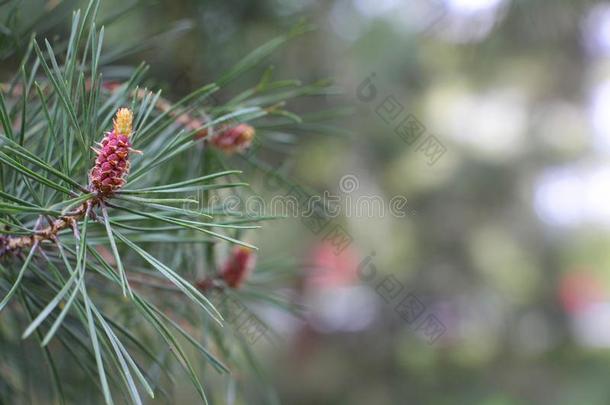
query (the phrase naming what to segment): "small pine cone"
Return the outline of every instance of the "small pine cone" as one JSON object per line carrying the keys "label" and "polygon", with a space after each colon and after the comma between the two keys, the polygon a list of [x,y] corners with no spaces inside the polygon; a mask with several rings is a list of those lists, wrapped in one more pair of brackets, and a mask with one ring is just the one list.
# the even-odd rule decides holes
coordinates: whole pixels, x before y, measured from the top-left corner
{"label": "small pine cone", "polygon": [[120,189],[125,184],[125,177],[129,171],[130,164],[129,159],[129,152],[132,151],[129,138],[132,132],[133,113],[128,108],[120,108],[117,113],[114,122],[114,127],[113,131],[107,133],[99,144],[101,148],[100,150],[94,149],[97,154],[97,158],[94,166],[89,175],[89,189],[102,197],[107,197]]}
{"label": "small pine cone", "polygon": [[255,136],[255,129],[251,126],[247,124],[237,124],[239,125],[224,128],[212,138],[211,143],[216,147],[229,154],[236,152],[241,152],[250,146]]}
{"label": "small pine cone", "polygon": [[239,288],[248,277],[254,268],[256,261],[256,257],[254,251],[248,247],[239,246],[234,249],[231,255],[225,263],[223,268],[219,276],[225,282],[228,287],[236,289]]}

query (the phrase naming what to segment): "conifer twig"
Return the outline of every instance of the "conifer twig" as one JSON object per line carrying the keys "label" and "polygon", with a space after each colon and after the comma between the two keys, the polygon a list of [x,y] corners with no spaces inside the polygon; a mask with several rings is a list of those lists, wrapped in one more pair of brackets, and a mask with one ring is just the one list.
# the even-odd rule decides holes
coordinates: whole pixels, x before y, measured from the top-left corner
{"label": "conifer twig", "polygon": [[125,182],[124,178],[129,170],[128,152],[132,151],[129,137],[132,132],[133,113],[129,109],[123,108],[118,110],[114,123],[114,129],[106,135],[100,144],[101,150],[94,150],[98,156],[89,176],[90,181],[89,189],[92,193],[90,198],[84,201],[76,210],[61,216],[53,221],[48,227],[25,236],[14,236],[0,235],[0,257],[6,254],[30,247],[38,242],[55,240],[61,231],[68,228],[75,229],[77,222],[105,199],[111,196],[122,187]]}

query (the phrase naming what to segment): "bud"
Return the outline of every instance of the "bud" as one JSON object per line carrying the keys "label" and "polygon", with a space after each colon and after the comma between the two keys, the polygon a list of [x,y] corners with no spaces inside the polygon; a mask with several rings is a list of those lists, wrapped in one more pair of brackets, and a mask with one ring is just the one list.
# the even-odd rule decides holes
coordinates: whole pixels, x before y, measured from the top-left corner
{"label": "bud", "polygon": [[120,108],[117,112],[114,121],[114,132],[117,134],[124,135],[128,137],[131,135],[132,129],[133,115],[132,111],[127,108]]}
{"label": "bud", "polygon": [[94,149],[97,155],[95,164],[89,175],[89,188],[92,192],[96,192],[101,197],[105,197],[109,196],[120,189],[125,183],[125,177],[129,171],[130,164],[129,159],[129,152],[133,150],[129,138],[132,132],[133,112],[126,108],[120,108],[116,114],[114,121],[114,127],[113,131],[107,133],[99,144],[100,150]]}
{"label": "bud", "polygon": [[212,138],[211,143],[216,147],[229,154],[236,152],[242,152],[250,146],[255,135],[255,129],[251,126],[247,124],[237,124],[239,125],[224,128]]}
{"label": "bud", "polygon": [[256,257],[254,251],[250,248],[239,246],[234,249],[231,255],[225,263],[223,268],[219,276],[225,282],[228,287],[236,289],[239,288],[248,277],[254,268],[256,261]]}

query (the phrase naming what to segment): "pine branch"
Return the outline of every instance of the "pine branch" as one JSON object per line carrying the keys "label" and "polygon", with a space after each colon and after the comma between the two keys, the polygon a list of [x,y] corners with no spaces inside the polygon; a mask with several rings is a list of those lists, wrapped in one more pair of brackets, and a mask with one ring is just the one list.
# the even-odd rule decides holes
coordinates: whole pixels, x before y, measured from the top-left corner
{"label": "pine branch", "polygon": [[[256,85],[220,103],[209,98],[291,39],[309,29],[303,24],[253,51],[214,82],[201,87],[175,102],[140,87],[148,67],[143,63],[127,74],[112,75],[107,62],[134,50],[126,48],[102,52],[104,29],[96,29],[95,19],[100,1],[92,0],[84,13],[75,12],[70,37],[55,43],[55,49],[47,40],[32,40],[14,79],[0,86],[0,222],[5,227],[0,233],[0,307],[15,317],[16,338],[39,337],[50,369],[54,369],[47,351],[71,356],[107,402],[141,403],[140,391],[151,397],[165,394],[158,375],[144,371],[148,362],[173,381],[171,359],[183,368],[204,403],[212,383],[202,384],[198,364],[209,365],[222,374],[235,367],[253,368],[252,354],[246,349],[237,357],[232,347],[243,345],[244,339],[224,318],[230,319],[232,309],[209,301],[217,290],[227,297],[274,301],[268,291],[253,293],[251,280],[256,264],[255,246],[242,240],[244,230],[256,229],[265,217],[250,218],[241,212],[228,212],[211,207],[211,195],[239,192],[248,182],[233,180],[240,170],[215,171],[211,164],[221,156],[242,155],[265,133],[259,128],[292,129],[302,118],[286,110],[287,101],[296,97],[328,94],[324,83],[305,85],[293,80],[272,80],[270,68]],[[109,127],[119,106],[130,106],[129,123],[116,116],[113,128],[96,147],[90,148]],[[193,194],[206,196],[198,212],[184,208],[183,204],[202,203],[191,198]],[[16,305],[6,305],[17,292],[27,310],[27,318]],[[222,258],[221,242],[235,245],[226,258]],[[185,342],[202,355],[201,359],[191,357]],[[132,144],[147,153],[130,157]],[[132,328],[130,320],[146,322],[146,327]],[[147,286],[169,294],[145,294]],[[11,347],[0,331],[0,346]],[[61,383],[67,385],[71,376],[61,373]],[[62,345],[48,346],[53,339]],[[61,396],[65,394],[59,387],[54,390]],[[208,251],[207,260],[197,261]],[[127,318],[116,318],[118,311]]]}

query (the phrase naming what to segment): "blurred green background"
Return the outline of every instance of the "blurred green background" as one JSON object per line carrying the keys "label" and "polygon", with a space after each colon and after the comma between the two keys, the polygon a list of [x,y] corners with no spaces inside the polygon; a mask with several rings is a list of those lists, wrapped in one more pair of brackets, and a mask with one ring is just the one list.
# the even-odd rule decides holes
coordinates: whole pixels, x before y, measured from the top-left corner
{"label": "blurred green background", "polygon": [[[353,107],[353,113],[331,123],[341,130],[311,126],[298,137],[295,149],[269,157],[269,162],[306,188],[341,196],[341,204],[357,196],[379,196],[387,204],[395,195],[406,198],[405,215],[357,215],[348,212],[333,221],[348,233],[351,244],[337,256],[324,230],[316,234],[299,219],[271,223],[247,236],[261,248],[260,258],[297,257],[299,283],[278,283],[281,293],[307,308],[301,320],[280,311],[261,308],[259,313],[282,336],[279,345],[260,340],[255,348],[284,404],[610,404],[610,249],[610,2],[583,0],[316,0],[200,1],[174,0],[138,3],[129,14],[112,15],[129,3],[105,0],[101,12],[118,20],[106,34],[105,50],[120,50],[124,45],[142,42],[147,48],[129,55],[116,54],[116,63],[128,66],[144,60],[151,64],[149,78],[173,100],[212,80],[256,46],[286,31],[304,17],[318,29],[293,41],[270,59],[276,79],[298,78],[305,83],[331,78],[338,95],[306,98],[287,106],[299,113],[343,106]],[[25,2],[20,14],[34,18],[73,5],[51,0],[43,10],[37,4]],[[256,82],[262,69],[245,76],[218,97],[225,101]],[[403,139],[395,129],[407,118],[423,132],[413,144]],[[433,138],[444,152],[439,156],[423,146]],[[357,185],[349,194],[340,187],[347,175]],[[253,188],[266,195],[287,190],[270,190],[255,180]],[[63,35],[69,25],[53,27],[48,35]],[[253,391],[251,403],[264,403]],[[441,329],[427,329],[433,319]],[[9,61],[0,71],[11,72]],[[370,279],[361,275],[376,271]]]}

